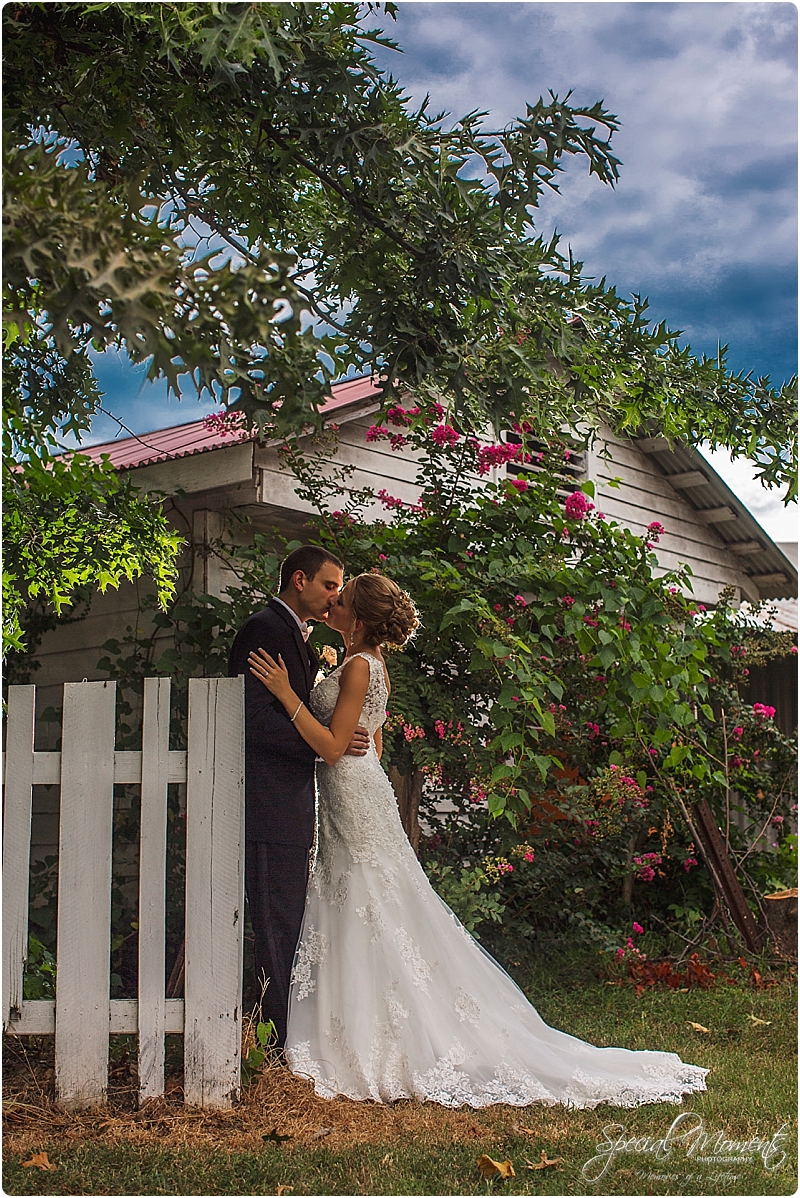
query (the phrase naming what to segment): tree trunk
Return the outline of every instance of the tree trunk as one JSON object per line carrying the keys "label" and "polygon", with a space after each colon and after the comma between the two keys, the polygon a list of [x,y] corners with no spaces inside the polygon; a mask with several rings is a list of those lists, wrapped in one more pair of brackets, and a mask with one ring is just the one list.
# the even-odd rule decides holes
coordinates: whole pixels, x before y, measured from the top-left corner
{"label": "tree trunk", "polygon": [[390,766],[388,772],[398,804],[401,821],[415,854],[419,851],[421,832],[419,821],[419,812],[422,790],[423,776],[421,772],[413,769],[404,774],[396,766]]}

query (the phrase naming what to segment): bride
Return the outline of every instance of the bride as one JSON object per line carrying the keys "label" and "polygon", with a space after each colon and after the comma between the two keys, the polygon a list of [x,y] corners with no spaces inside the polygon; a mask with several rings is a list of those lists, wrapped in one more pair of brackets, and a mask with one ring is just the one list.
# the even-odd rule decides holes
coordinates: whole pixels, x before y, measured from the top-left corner
{"label": "bride", "polygon": [[[411,1096],[452,1107],[542,1103],[589,1109],[605,1101],[625,1108],[653,1102],[681,1102],[682,1094],[704,1090],[707,1069],[683,1063],[675,1053],[596,1047],[546,1025],[514,981],[470,935],[433,890],[403,831],[393,789],[380,764],[381,736],[390,685],[380,646],[405,644],[418,622],[413,602],[392,580],[369,572],[347,582],[327,622],[343,635],[349,650],[345,661],[313,689],[308,710],[291,688],[285,667],[262,650],[250,657],[250,669],[281,702],[302,736],[323,760],[317,765],[318,843],[290,990],[286,1059],[292,1072],[312,1079],[317,1095],[387,1102]],[[343,755],[358,723],[373,737],[365,757]]]}

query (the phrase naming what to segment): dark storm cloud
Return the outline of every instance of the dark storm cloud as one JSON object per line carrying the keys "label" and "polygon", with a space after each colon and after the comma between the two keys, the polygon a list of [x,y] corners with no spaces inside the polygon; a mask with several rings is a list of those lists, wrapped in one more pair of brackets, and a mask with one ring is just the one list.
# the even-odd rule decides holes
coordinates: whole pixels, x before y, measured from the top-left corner
{"label": "dark storm cloud", "polygon": [[458,115],[475,108],[490,109],[495,125],[509,120],[551,87],[562,95],[572,87],[575,102],[589,104],[601,98],[623,123],[613,142],[623,163],[620,185],[613,191],[588,178],[581,162],[570,162],[561,180],[561,195],[544,197],[536,224],[544,232],[557,228],[593,277],[605,276],[622,291],[650,294],[654,317],[691,331],[698,351],[712,352],[719,340],[730,343],[732,364],[783,380],[795,371],[793,272],[796,259],[796,10],[789,4],[639,4],[533,3],[421,4],[400,2],[397,24],[386,23],[406,51],[402,56],[383,52],[380,57],[418,100],[429,91],[433,107]]}

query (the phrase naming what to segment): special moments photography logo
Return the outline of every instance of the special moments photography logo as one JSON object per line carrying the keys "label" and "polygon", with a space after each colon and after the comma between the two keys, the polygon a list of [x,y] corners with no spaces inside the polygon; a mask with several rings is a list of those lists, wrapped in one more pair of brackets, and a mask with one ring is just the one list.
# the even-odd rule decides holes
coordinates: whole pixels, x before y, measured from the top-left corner
{"label": "special moments photography logo", "polygon": [[[647,1158],[659,1167],[669,1162],[667,1169],[687,1164],[696,1165],[744,1166],[760,1156],[765,1171],[774,1172],[785,1163],[787,1154],[784,1149],[789,1134],[785,1124],[769,1138],[755,1136],[748,1140],[728,1139],[724,1132],[707,1131],[703,1116],[696,1112],[686,1111],[676,1117],[663,1137],[646,1136],[628,1137],[624,1125],[619,1123],[608,1124],[602,1130],[603,1139],[597,1144],[597,1153],[583,1164],[582,1173],[586,1180],[595,1182],[607,1175],[618,1158],[624,1155],[639,1155]],[[653,1170],[646,1175],[649,1181],[688,1180],[683,1173],[657,1172]],[[729,1169],[715,1176],[717,1182],[736,1180],[737,1175]]]}

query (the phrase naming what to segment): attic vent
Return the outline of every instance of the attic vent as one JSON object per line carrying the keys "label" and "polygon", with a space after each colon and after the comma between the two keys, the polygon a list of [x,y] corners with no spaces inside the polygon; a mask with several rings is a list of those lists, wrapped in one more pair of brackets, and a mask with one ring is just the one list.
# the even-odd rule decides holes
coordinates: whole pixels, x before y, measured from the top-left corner
{"label": "attic vent", "polygon": [[[557,473],[562,481],[559,492],[565,496],[575,490],[587,477],[586,451],[576,446],[568,437],[564,437],[566,458]],[[505,468],[506,475],[516,477],[521,475],[534,476],[542,472],[542,467],[536,462],[537,454],[544,454],[548,448],[545,443],[528,437],[527,448],[534,460],[529,463],[508,462]],[[502,440],[508,444],[521,444],[521,437],[514,432],[502,433]]]}

